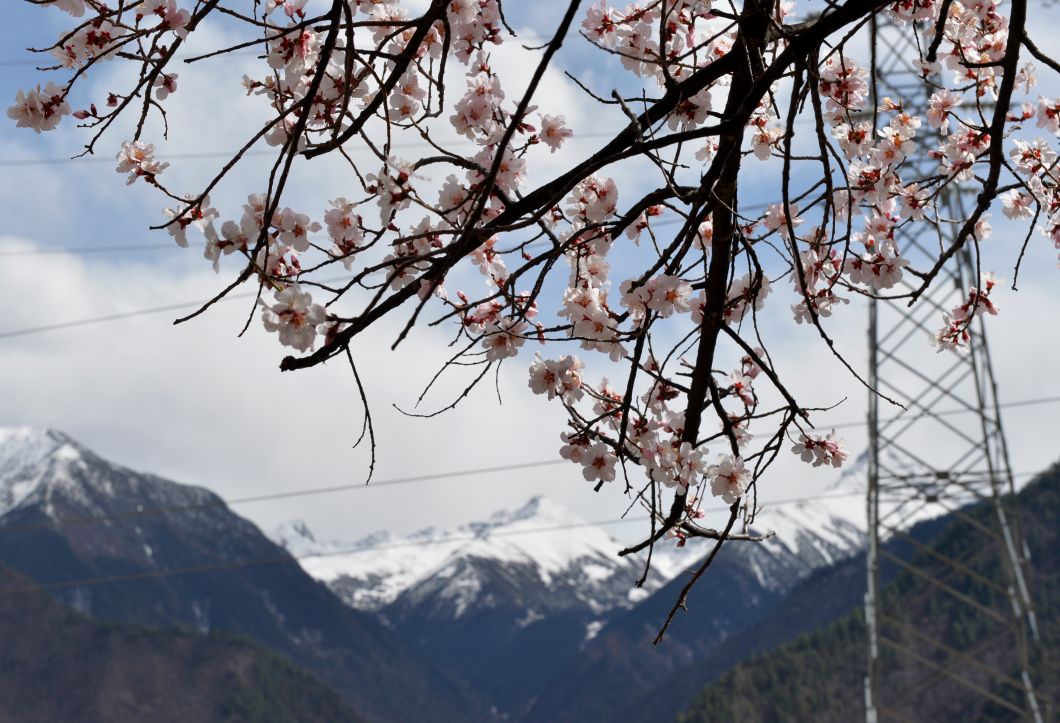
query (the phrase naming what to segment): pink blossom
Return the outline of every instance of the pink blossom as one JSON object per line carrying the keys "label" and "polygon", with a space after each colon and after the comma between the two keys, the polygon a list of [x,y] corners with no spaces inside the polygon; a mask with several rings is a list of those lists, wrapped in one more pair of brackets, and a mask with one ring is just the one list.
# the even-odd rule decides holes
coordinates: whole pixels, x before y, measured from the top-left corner
{"label": "pink blossom", "polygon": [[784,135],[783,129],[779,128],[762,128],[751,136],[751,148],[756,158],[762,161],[768,161],[772,154],[773,148],[776,144]]}
{"label": "pink blossom", "polygon": [[247,251],[256,240],[259,228],[244,216],[241,225],[231,221],[224,221],[219,235],[212,223],[205,224],[204,233],[207,242],[204,253],[205,258],[212,260],[215,272],[219,270],[219,259],[221,254],[228,255],[235,251]]}
{"label": "pink blossom", "polygon": [[541,118],[541,129],[539,135],[540,140],[548,146],[553,153],[561,147],[566,139],[573,136],[573,131],[569,129],[565,126],[565,121],[562,115],[557,116],[543,115]]}
{"label": "pink blossom", "polygon": [[653,311],[661,318],[666,318],[676,313],[686,313],[691,310],[691,285],[678,277],[665,274],[661,274],[649,279],[641,285],[634,287],[635,280],[628,280],[622,283],[620,290],[622,294],[622,304],[628,308],[633,319],[638,322],[646,318],[648,311]]}
{"label": "pink blossom", "polygon": [[771,233],[779,230],[781,236],[786,239],[790,239],[789,225],[796,228],[803,223],[803,219],[798,218],[798,205],[789,203],[786,211],[783,203],[769,204],[763,223],[766,230]]}
{"label": "pink blossom", "polygon": [[1002,283],[989,273],[984,273],[981,278],[979,286],[969,289],[967,299],[943,314],[943,325],[931,341],[939,353],[945,350],[956,350],[967,346],[970,341],[970,326],[973,319],[984,314],[997,316],[1000,311],[990,297],[996,286]]}
{"label": "pink blossom", "polygon": [[838,469],[848,457],[848,452],[837,438],[834,430],[825,436],[813,436],[801,434],[797,443],[792,446],[792,452],[800,456],[801,460],[811,464],[815,467],[829,465]]}
{"label": "pink blossom", "polygon": [[764,274],[757,278],[749,274],[746,274],[730,284],[728,298],[723,314],[724,319],[729,322],[740,322],[748,310],[752,308],[757,311],[762,309],[766,298],[771,290],[770,282]]}
{"label": "pink blossom", "polygon": [[[187,228],[193,225],[203,232],[208,223],[219,216],[218,211],[210,206],[209,196],[205,196],[200,202],[193,207],[176,209],[168,208],[164,210],[164,214],[171,222],[165,227],[180,247],[188,247]],[[185,197],[189,203],[196,199]]]}
{"label": "pink blossom", "polygon": [[115,170],[119,173],[128,173],[127,184],[131,184],[141,177],[148,183],[155,183],[156,176],[166,169],[170,164],[157,161],[154,157],[154,145],[138,141],[125,141],[116,157],[118,164]]}
{"label": "pink blossom", "polygon": [[15,104],[8,108],[7,113],[8,117],[16,121],[16,126],[30,128],[38,133],[56,128],[63,116],[70,114],[71,110],[65,98],[64,89],[49,81],[42,91],[39,85],[28,91],[19,90],[16,95]]}
{"label": "pink blossom", "polygon": [[74,17],[81,17],[84,15],[85,7],[85,0],[54,0],[54,5],[60,9]]}
{"label": "pink blossom", "polygon": [[839,143],[847,159],[852,159],[866,155],[871,147],[872,143],[872,127],[870,122],[859,122],[853,125],[843,123],[835,126],[832,130],[833,135]]}
{"label": "pink blossom", "polygon": [[714,497],[719,497],[727,504],[734,504],[746,491],[750,475],[750,471],[745,468],[742,458],[729,455],[719,455],[717,462],[706,469],[706,474],[710,479],[711,491]]}
{"label": "pink blossom", "polygon": [[308,234],[318,232],[322,229],[319,223],[311,221],[308,215],[297,213],[289,208],[284,208],[278,215],[276,225],[279,231],[279,239],[285,244],[300,252],[309,251],[310,245]]}
{"label": "pink blossom", "polygon": [[1012,190],[1002,196],[1003,214],[1010,219],[1025,219],[1033,217],[1034,213],[1035,199],[1029,194],[1016,190]]}
{"label": "pink blossom", "polygon": [[560,450],[560,456],[565,459],[575,462],[580,463],[586,455],[592,444],[587,435],[583,434],[575,434],[568,432],[562,432],[560,436],[565,445]]}
{"label": "pink blossom", "polygon": [[317,326],[325,323],[326,313],[321,305],[313,303],[311,295],[307,292],[302,291],[300,285],[292,284],[275,293],[276,303],[270,306],[263,302],[262,320],[267,331],[277,332],[281,343],[303,352],[312,348],[317,334]]}
{"label": "pink blossom", "polygon": [[617,459],[611,448],[598,441],[581,454],[581,462],[583,466],[583,477],[588,481],[598,480],[602,482],[614,481],[615,475],[615,467]]}
{"label": "pink blossom", "polygon": [[485,336],[482,343],[488,361],[501,361],[506,358],[515,356],[525,341],[524,334],[527,327],[526,322],[508,317],[504,317],[495,322],[485,324]]}
{"label": "pink blossom", "polygon": [[1050,133],[1057,134],[1060,130],[1060,99],[1048,99],[1039,95],[1038,102],[1038,110],[1036,116],[1036,126],[1045,129]]}
{"label": "pink blossom", "polygon": [[944,136],[949,133],[949,119],[955,109],[961,105],[961,97],[950,90],[943,89],[934,93],[930,98],[927,114],[928,123],[934,128],[939,129]]}
{"label": "pink blossom", "polygon": [[164,100],[172,93],[176,91],[178,74],[174,74],[159,73],[155,80],[153,85],[154,91],[154,97],[158,100]]}
{"label": "pink blossom", "polygon": [[530,368],[529,388],[536,394],[546,394],[549,400],[559,396],[567,403],[577,402],[583,395],[581,372],[583,364],[576,356],[566,355],[558,360],[543,360],[539,354],[535,354],[535,359]]}

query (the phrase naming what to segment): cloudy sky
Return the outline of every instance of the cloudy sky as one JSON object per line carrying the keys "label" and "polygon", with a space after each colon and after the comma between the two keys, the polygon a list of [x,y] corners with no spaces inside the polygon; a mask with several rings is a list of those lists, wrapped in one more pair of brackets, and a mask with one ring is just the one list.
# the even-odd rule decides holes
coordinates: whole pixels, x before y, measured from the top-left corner
{"label": "cloudy sky", "polygon": [[[192,323],[173,327],[174,310],[36,333],[3,336],[8,332],[207,299],[223,285],[228,265],[217,277],[197,249],[178,249],[165,233],[146,230],[160,219],[162,200],[140,183],[129,189],[113,169],[113,151],[124,137],[120,129],[105,141],[96,160],[67,162],[85,140],[68,121],[59,132],[40,136],[7,122],[0,124],[0,254],[7,272],[0,296],[0,424],[60,428],[115,461],[235,497],[362,482],[368,456],[350,447],[361,425],[360,402],[348,369],[337,364],[286,375],[276,369],[284,351],[254,323],[244,337],[236,338],[251,307],[249,298],[227,301]],[[409,407],[445,355],[446,332],[421,328],[395,353],[389,350],[395,329],[377,328],[354,349],[373,405],[379,444],[376,480],[557,459],[563,411],[526,390],[527,353],[504,364],[499,376],[500,404],[492,385],[482,387],[454,411],[431,420],[405,418],[392,405]],[[451,525],[519,505],[532,494],[548,494],[592,520],[615,519],[627,505],[616,489],[594,495],[574,465],[558,464],[500,473],[464,476],[242,506],[238,510],[266,527],[299,517],[324,536],[352,539],[379,528],[402,532],[430,525]],[[1003,313],[989,327],[1001,397],[1008,402],[1060,395],[1056,372],[1059,306],[1056,250],[1036,235],[1028,250],[1019,293],[1005,287],[996,297]],[[260,68],[251,57],[235,57],[211,66],[183,69],[170,120],[174,130],[163,154],[176,156],[167,174],[178,188],[192,188],[210,175],[219,159],[178,158],[182,155],[229,151],[261,115],[260,102],[239,97],[241,74]],[[764,322],[772,351],[807,406],[843,403],[821,419],[821,427],[864,420],[867,395],[807,328],[794,325],[785,317]],[[595,108],[560,71],[568,70],[605,95],[620,81],[615,64],[603,61],[581,39],[573,39],[547,80],[549,103],[563,111],[577,136],[565,153],[542,159],[534,171],[543,178],[601,145],[601,134],[622,124],[622,118]],[[12,99],[17,89],[39,81],[21,47],[50,44],[68,18],[63,13],[20,4],[8,9],[0,37],[6,50],[0,60],[0,98]],[[1041,404],[1003,410],[1016,472],[1037,470],[1056,459],[1055,427],[1060,405]],[[816,493],[834,482],[836,474],[809,468],[785,453],[759,492],[767,500]],[[341,193],[350,180],[325,163],[299,169],[289,203],[310,209]],[[866,363],[866,309],[856,302],[829,329],[851,364],[863,371]],[[984,249],[984,265],[1008,279],[1022,237],[996,214],[994,236]],[[233,209],[258,184],[267,158],[253,158],[213,197],[216,205]],[[555,8],[545,2],[519,5],[510,19],[527,42],[551,32]],[[494,66],[512,76],[512,96],[524,85],[535,56],[512,41],[493,53]],[[841,429],[854,455],[865,445],[864,428],[852,426]],[[117,82],[120,69],[108,70],[90,83],[96,96]],[[773,202],[767,183],[745,201]],[[633,198],[637,180],[619,172],[618,182]],[[201,33],[203,46],[226,41],[219,31]],[[1033,27],[1056,27],[1054,10]],[[116,251],[113,247],[152,245],[150,249]],[[1048,47],[1056,33],[1045,33],[1039,43]]]}

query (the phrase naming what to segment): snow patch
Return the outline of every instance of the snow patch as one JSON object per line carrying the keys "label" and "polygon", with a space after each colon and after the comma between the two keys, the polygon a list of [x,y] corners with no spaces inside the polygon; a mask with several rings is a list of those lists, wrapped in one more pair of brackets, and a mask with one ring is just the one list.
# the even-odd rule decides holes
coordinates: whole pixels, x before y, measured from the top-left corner
{"label": "snow patch", "polygon": [[67,436],[54,430],[25,427],[0,427],[0,516],[20,505],[40,488],[45,479],[50,484],[62,484],[69,481],[62,471],[72,465],[84,465],[82,450]]}
{"label": "snow patch", "polygon": [[528,627],[534,623],[545,619],[545,615],[533,609],[528,609],[522,617],[516,621],[516,624],[520,629]]}
{"label": "snow patch", "polygon": [[595,620],[587,624],[585,636],[584,640],[587,641],[591,640],[597,636],[601,629],[605,626],[605,622],[601,620]]}
{"label": "snow patch", "polygon": [[[530,566],[543,585],[552,585],[558,578],[571,576],[599,583],[607,581],[628,565],[615,556],[620,545],[606,532],[547,497],[536,496],[517,509],[497,512],[485,521],[471,522],[450,530],[427,528],[401,538],[392,538],[385,532],[374,533],[353,543],[317,540],[305,524],[297,521],[282,525],[269,536],[298,558],[306,571],[312,576],[340,588],[347,602],[360,609],[377,610],[396,599],[401,593],[430,578],[447,579],[464,570],[459,562],[474,559],[493,561],[505,565]],[[467,592],[462,587],[460,593],[452,592],[454,600],[470,604]],[[556,527],[565,528],[562,534],[556,534]]]}

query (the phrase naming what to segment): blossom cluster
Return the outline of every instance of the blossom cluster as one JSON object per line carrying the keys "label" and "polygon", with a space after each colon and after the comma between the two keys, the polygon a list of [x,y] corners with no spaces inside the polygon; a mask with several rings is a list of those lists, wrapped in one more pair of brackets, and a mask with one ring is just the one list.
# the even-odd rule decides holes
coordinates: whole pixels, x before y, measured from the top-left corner
{"label": "blossom cluster", "polygon": [[970,327],[973,319],[984,314],[996,316],[999,312],[998,308],[990,298],[991,293],[1000,282],[990,274],[984,274],[979,285],[971,289],[965,299],[943,315],[943,325],[931,340],[939,352],[946,350],[954,350],[968,345],[971,339]]}
{"label": "blossom cluster", "polygon": [[[759,314],[790,313],[800,333],[823,330],[855,298],[917,297],[939,271],[931,265],[954,254],[912,242],[918,227],[972,246],[991,237],[989,206],[996,195],[1006,220],[1034,224],[1060,250],[1060,179],[1054,147],[1060,131],[1060,99],[1034,95],[1034,66],[1010,62],[1010,17],[998,1],[893,0],[884,12],[900,33],[937,28],[930,52],[916,43],[923,98],[877,97],[867,58],[857,58],[847,27],[815,42],[803,41],[837,13],[793,19],[793,3],[770,2],[767,28],[735,18],[735,9],[710,0],[636,1],[615,8],[602,0],[585,9],[572,28],[627,73],[635,94],[596,95],[588,79],[575,79],[605,109],[587,121],[555,99],[544,74],[513,86],[496,51],[511,35],[498,0],[448,0],[414,15],[400,0],[346,0],[319,16],[307,0],[266,0],[250,23],[263,64],[240,87],[269,113],[268,121],[218,178],[258,143],[278,156],[272,175],[231,215],[212,207],[209,193],[170,188],[164,153],[148,141],[191,84],[169,64],[187,38],[215,16],[212,4],[151,0],[111,8],[96,0],[45,1],[77,20],[47,51],[70,80],[19,91],[7,114],[20,127],[49,132],[71,115],[99,139],[124,112],[140,116],[116,156],[116,169],[130,185],[140,180],[169,199],[162,224],[180,247],[196,238],[216,272],[226,258],[242,264],[239,280],[258,284],[260,323],[283,344],[318,362],[348,347],[355,332],[398,309],[410,310],[409,329],[428,305],[452,326],[460,351],[449,366],[487,369],[540,348],[529,363],[529,390],[563,407],[568,423],[560,453],[596,485],[614,482],[632,463],[684,505],[689,523],[707,494],[736,506],[753,487],[780,442],[812,467],[838,468],[848,456],[835,434],[811,435],[795,421],[806,414],[790,396],[761,342]],[[284,205],[288,171],[300,158],[328,154],[350,168],[349,180],[309,208]],[[946,316],[933,341],[940,351],[968,347],[974,317],[997,314],[994,277],[986,276]],[[131,85],[80,102],[81,79],[103,61],[134,62]],[[620,129],[602,148],[572,148],[582,127],[604,128],[610,109]],[[977,190],[977,209],[955,213],[945,202],[964,189]],[[732,168],[773,184],[759,189],[718,179]],[[989,122],[990,102],[1012,96],[1000,132]],[[532,49],[544,69],[563,37]],[[405,152],[404,138],[421,141],[423,153]],[[777,190],[760,208],[745,200]],[[799,120],[810,120],[811,133],[793,135]],[[238,11],[225,9],[226,22],[239,22]]]}

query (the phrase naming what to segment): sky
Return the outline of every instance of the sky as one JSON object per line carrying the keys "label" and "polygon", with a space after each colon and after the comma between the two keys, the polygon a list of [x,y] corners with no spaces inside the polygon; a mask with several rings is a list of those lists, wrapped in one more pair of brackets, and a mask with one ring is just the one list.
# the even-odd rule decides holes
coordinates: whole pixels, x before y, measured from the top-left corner
{"label": "sky", "polygon": [[[367,472],[367,451],[351,448],[361,428],[360,400],[348,368],[336,363],[296,373],[278,372],[284,350],[255,323],[239,338],[252,301],[245,298],[224,302],[191,323],[173,326],[174,310],[46,332],[4,337],[4,332],[203,300],[221,288],[232,265],[216,276],[195,248],[179,250],[165,233],[146,230],[160,219],[163,200],[140,183],[128,188],[111,161],[123,128],[102,144],[98,161],[65,162],[85,140],[68,122],[59,132],[39,136],[4,121],[0,126],[0,251],[7,273],[0,295],[0,425],[48,426],[63,430],[110,460],[183,482],[207,486],[228,498],[363,482]],[[420,328],[395,352],[389,351],[395,328],[374,329],[354,350],[371,401],[378,442],[375,481],[557,459],[563,410],[528,393],[526,371],[533,349],[503,364],[495,385],[483,385],[453,411],[430,420],[405,417],[393,405],[408,409],[446,354],[447,330]],[[430,525],[451,526],[520,505],[531,495],[546,494],[591,520],[614,520],[629,504],[616,489],[594,494],[575,465],[558,464],[497,473],[460,476],[241,506],[237,509],[267,530],[289,519],[304,518],[319,536],[352,540],[381,528],[400,534]],[[988,328],[1002,401],[1022,401],[1060,395],[1056,374],[1059,271],[1052,245],[1035,235],[1028,249],[1018,293],[1006,287],[996,297],[1003,313]],[[211,67],[182,69],[171,117],[172,138],[160,155],[223,152],[234,147],[261,114],[260,103],[239,96],[239,76],[260,67],[252,57],[236,57]],[[623,118],[599,110],[561,71],[606,94],[625,77],[580,38],[571,39],[546,81],[548,102],[562,109],[576,135],[565,153],[542,157],[535,170],[543,179],[602,144],[600,135],[623,124]],[[841,405],[821,418],[821,427],[865,420],[867,394],[807,328],[796,326],[786,319],[764,322],[772,352],[807,405]],[[0,99],[11,102],[17,89],[40,81],[21,47],[50,43],[67,19],[60,12],[21,4],[9,9],[0,32]],[[1038,470],[1056,460],[1055,427],[1060,405],[1043,404],[1003,410],[1015,471]],[[814,494],[836,482],[836,472],[810,468],[785,452],[758,490],[764,500]],[[297,169],[290,205],[314,209],[349,181],[325,163]],[[855,369],[865,371],[867,310],[857,301],[828,329]],[[509,18],[526,44],[549,34],[558,17],[552,0],[515,6]],[[995,235],[984,247],[984,264],[1008,279],[1021,238],[994,213]],[[218,206],[233,208],[255,187],[268,159],[252,157],[213,198]],[[512,41],[494,52],[493,63],[512,77],[512,96],[522,88],[536,55]],[[208,177],[218,159],[175,159],[166,175],[188,189]],[[746,202],[774,202],[767,167],[755,167],[748,176]],[[1056,45],[1059,10],[1042,11],[1035,24],[1045,49]],[[618,169],[616,179],[626,198],[634,198],[639,181],[633,171]],[[853,457],[865,446],[864,427],[841,428]],[[97,94],[117,80],[110,70],[91,83]],[[151,250],[111,251],[112,246],[155,244]],[[434,409],[448,401],[442,393],[428,400]],[[636,525],[615,534],[635,537]],[[220,30],[203,44],[223,39]]]}

